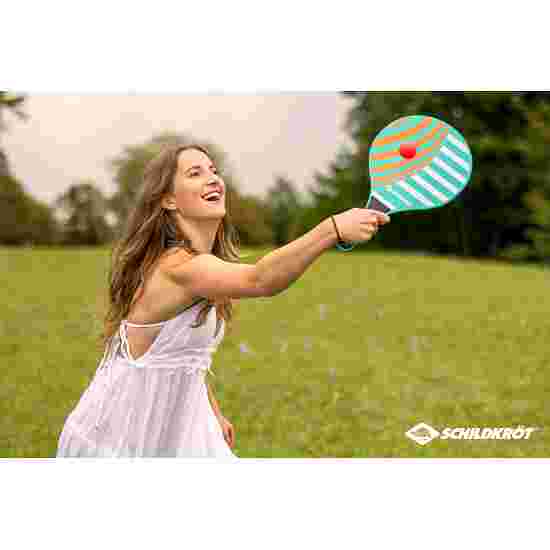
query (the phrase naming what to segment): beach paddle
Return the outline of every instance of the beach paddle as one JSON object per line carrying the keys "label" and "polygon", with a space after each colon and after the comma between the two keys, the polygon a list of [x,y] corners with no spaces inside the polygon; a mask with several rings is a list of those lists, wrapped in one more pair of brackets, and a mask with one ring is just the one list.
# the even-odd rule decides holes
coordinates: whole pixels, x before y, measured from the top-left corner
{"label": "beach paddle", "polygon": [[[461,133],[449,124],[434,117],[422,115],[414,115],[400,118],[383,128],[376,136],[370,147],[369,158],[370,194],[365,208],[375,210],[389,215],[399,212],[418,210],[425,210],[442,207],[457,197],[469,182],[472,171],[472,155],[468,145]],[[358,243],[336,244],[337,249],[350,252]]]}

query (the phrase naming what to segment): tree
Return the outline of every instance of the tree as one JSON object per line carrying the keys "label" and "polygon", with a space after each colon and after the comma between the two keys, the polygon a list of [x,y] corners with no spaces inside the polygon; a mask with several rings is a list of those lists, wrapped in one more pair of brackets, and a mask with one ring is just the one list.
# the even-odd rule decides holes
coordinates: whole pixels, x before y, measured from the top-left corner
{"label": "tree", "polygon": [[[50,244],[56,242],[58,226],[49,205],[35,199],[24,190],[22,183],[17,180],[11,171],[6,153],[0,148],[0,243],[6,245],[39,244]],[[0,91],[0,133],[6,131],[5,113],[9,113],[21,120],[27,120],[28,116],[22,108],[27,99],[25,95],[12,93],[5,91]]]}
{"label": "tree", "polygon": [[21,120],[27,120],[28,116],[22,108],[23,105],[27,98],[25,95],[17,94],[4,91],[0,91],[0,132],[5,130],[7,126],[4,121],[4,112],[9,112],[13,114]]}
{"label": "tree", "polygon": [[[15,94],[4,91],[0,91],[0,134],[7,129],[7,125],[5,122],[5,113],[9,112],[17,116],[19,119],[26,120],[28,117],[22,109],[22,105],[26,99],[25,96]],[[0,176],[6,175],[4,176],[10,175],[9,163],[5,153],[0,147]]]}
{"label": "tree", "polygon": [[49,205],[36,200],[29,195],[18,180],[9,174],[0,174],[0,243],[4,245],[47,244],[55,243],[58,233],[58,226]]}
{"label": "tree", "polygon": [[269,224],[269,213],[267,208],[262,199],[248,195],[242,195],[231,187],[227,199],[227,211],[230,216],[231,222],[236,228],[239,238],[239,243],[243,246],[263,246],[272,244],[273,240],[273,231]]}
{"label": "tree", "polygon": [[295,238],[298,228],[298,219],[301,206],[299,196],[292,182],[288,179],[278,175],[273,186],[268,190],[267,197],[267,203],[269,210],[269,219],[273,233],[274,245],[279,246],[287,243]]}
{"label": "tree", "polygon": [[97,188],[92,180],[83,180],[70,186],[55,202],[58,217],[63,221],[63,244],[101,245],[110,241],[113,236],[113,232],[107,220],[108,206],[108,201],[101,191]]}
{"label": "tree", "polygon": [[[22,120],[27,120],[28,116],[22,109],[23,104],[26,100],[26,96],[12,93],[5,91],[0,91],[0,133],[7,129],[7,125],[5,122],[5,113],[10,113]],[[4,151],[0,147],[0,176],[10,174],[8,159]]]}

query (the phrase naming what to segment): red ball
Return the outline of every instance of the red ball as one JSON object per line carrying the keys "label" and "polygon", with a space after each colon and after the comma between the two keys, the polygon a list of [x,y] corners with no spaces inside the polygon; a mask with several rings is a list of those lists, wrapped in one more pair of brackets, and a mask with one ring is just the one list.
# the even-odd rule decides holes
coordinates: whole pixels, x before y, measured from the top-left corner
{"label": "red ball", "polygon": [[407,159],[409,159],[413,158],[416,154],[416,145],[411,143],[405,143],[400,145],[399,150],[401,156]]}

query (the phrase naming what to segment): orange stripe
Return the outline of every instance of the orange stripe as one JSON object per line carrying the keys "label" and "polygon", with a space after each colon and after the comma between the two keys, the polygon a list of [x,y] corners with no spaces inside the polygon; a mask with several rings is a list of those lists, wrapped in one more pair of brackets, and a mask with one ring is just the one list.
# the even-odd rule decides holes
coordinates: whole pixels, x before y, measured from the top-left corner
{"label": "orange stripe", "polygon": [[[415,161],[420,159],[431,153],[435,149],[440,146],[447,134],[447,131],[444,131],[438,139],[429,147],[425,149],[419,154],[414,158]],[[370,171],[374,174],[375,173],[383,172],[390,169],[398,168],[405,165],[410,164],[411,160],[407,159],[398,162],[385,164]]]}
{"label": "orange stripe", "polygon": [[431,123],[433,119],[427,117],[416,126],[407,130],[376,140],[373,144],[375,147],[384,145],[398,141],[401,139],[408,137],[425,128]]}
{"label": "orange stripe", "polygon": [[[428,141],[435,135],[438,130],[444,126],[443,123],[439,123],[425,136],[414,145],[418,148]],[[392,158],[394,156],[400,156],[399,149],[394,150],[382,153],[374,154],[371,157],[372,160],[383,160],[388,158]]]}
{"label": "orange stripe", "polygon": [[389,151],[372,155],[370,160],[382,160],[396,156],[400,156],[399,150],[397,149],[395,150]]}

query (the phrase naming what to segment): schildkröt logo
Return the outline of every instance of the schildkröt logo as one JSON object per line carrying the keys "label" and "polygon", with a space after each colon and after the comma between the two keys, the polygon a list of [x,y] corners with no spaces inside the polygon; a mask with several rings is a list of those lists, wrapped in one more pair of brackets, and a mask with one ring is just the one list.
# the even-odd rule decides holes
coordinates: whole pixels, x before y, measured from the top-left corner
{"label": "schildkr\u00f6t logo", "polygon": [[405,435],[420,445],[425,445],[441,434],[431,426],[425,423],[419,423],[413,427],[408,430]]}
{"label": "schildkr\u00f6t logo", "polygon": [[464,439],[468,440],[477,439],[483,440],[492,439],[516,440],[521,439],[529,439],[532,432],[541,429],[536,427],[525,427],[521,425],[514,427],[446,427],[440,432],[431,426],[422,422],[409,429],[405,434],[406,436],[420,445],[425,445],[436,438],[445,439]]}

